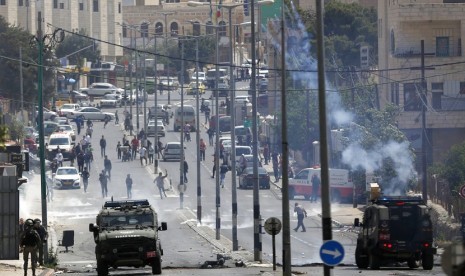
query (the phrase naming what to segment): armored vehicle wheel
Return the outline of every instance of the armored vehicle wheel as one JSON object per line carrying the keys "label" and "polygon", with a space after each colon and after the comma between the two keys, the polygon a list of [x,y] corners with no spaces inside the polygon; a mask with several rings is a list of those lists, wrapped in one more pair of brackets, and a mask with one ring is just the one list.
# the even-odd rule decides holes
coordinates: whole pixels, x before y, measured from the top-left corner
{"label": "armored vehicle wheel", "polygon": [[98,276],[107,276],[108,274],[108,266],[102,261],[97,261],[97,272]]}
{"label": "armored vehicle wheel", "polygon": [[369,265],[372,270],[378,270],[380,267],[380,260],[378,256],[371,254],[369,254]]}
{"label": "armored vehicle wheel", "polygon": [[157,275],[163,274],[162,273],[162,267],[161,260],[160,256],[156,256],[158,257],[155,257],[152,263],[152,274]]}
{"label": "armored vehicle wheel", "polygon": [[430,253],[424,253],[422,256],[422,266],[424,270],[432,270],[434,265],[434,255]]}
{"label": "armored vehicle wheel", "polygon": [[416,259],[414,258],[416,257],[413,257],[407,261],[408,267],[412,269],[417,268],[420,266],[420,261]]}
{"label": "armored vehicle wheel", "polygon": [[359,248],[359,246],[357,246],[355,252],[355,258],[357,267],[361,269],[365,269],[368,268],[369,262],[368,256],[364,253],[362,249]]}

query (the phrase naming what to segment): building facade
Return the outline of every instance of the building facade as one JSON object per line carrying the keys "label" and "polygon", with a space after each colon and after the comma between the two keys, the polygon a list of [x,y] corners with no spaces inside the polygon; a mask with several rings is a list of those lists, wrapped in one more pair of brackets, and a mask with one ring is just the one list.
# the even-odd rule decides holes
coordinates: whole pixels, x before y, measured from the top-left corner
{"label": "building facade", "polygon": [[36,34],[38,27],[38,15],[40,12],[42,19],[42,30],[44,34],[51,34],[57,28],[61,28],[67,31],[74,32],[81,30],[85,31],[87,35],[101,41],[107,41],[111,43],[98,43],[101,54],[102,61],[115,62],[118,56],[122,56],[122,48],[111,44],[121,44],[122,35],[121,30],[114,22],[122,22],[122,5],[121,0],[77,0],[73,1],[59,0],[5,0],[0,2],[0,16],[4,17],[8,23],[22,28],[28,31],[32,34]]}
{"label": "building facade", "polygon": [[[421,161],[421,138],[422,132],[426,134],[427,159],[429,164],[443,160],[445,154],[452,145],[462,142],[465,138],[465,58],[462,52],[463,43],[462,38],[465,34],[465,1],[431,0],[414,1],[410,0],[378,0],[379,97],[381,108],[387,104],[392,103],[401,107],[402,112],[398,119],[398,127],[405,132],[417,152],[417,159]],[[424,41],[424,66],[425,70],[421,70],[421,41]],[[422,117],[422,107],[426,105],[425,119],[427,124],[423,130]],[[424,83],[422,76],[424,71]],[[426,97],[422,97],[425,91]]]}

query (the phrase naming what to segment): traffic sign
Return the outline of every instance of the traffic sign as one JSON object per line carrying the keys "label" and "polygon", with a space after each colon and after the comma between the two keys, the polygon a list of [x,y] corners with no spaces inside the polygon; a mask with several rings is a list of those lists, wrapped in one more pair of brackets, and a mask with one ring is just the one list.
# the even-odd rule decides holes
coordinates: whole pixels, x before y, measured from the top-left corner
{"label": "traffic sign", "polygon": [[343,260],[345,251],[342,245],[342,244],[337,241],[333,240],[329,240],[325,242],[324,242],[322,246],[320,248],[320,257],[324,264],[328,265],[329,266],[333,266],[337,265]]}
{"label": "traffic sign", "polygon": [[276,235],[280,232],[282,227],[281,222],[278,218],[273,217],[269,217],[265,222],[264,227],[266,232],[271,235]]}

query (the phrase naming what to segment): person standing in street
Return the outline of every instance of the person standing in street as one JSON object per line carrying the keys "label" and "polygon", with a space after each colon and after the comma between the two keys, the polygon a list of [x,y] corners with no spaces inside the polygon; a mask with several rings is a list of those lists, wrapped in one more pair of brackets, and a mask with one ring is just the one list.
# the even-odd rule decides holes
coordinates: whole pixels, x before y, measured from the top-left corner
{"label": "person standing in street", "polygon": [[148,148],[148,154],[149,164],[153,164],[154,160],[155,149],[154,148],[152,144],[150,144]]}
{"label": "person standing in street", "polygon": [[87,192],[88,182],[90,175],[89,171],[85,168],[84,167],[82,173],[81,171],[81,176],[83,180],[84,190],[85,194]]}
{"label": "person standing in street", "polygon": [[318,196],[319,190],[320,192],[320,187],[321,181],[318,175],[314,174],[311,179],[312,187],[312,194],[310,200],[310,202],[317,202]]}
{"label": "person standing in street", "polygon": [[56,156],[57,162],[59,167],[62,167],[63,165],[64,158],[62,153],[60,149],[58,148]]}
{"label": "person standing in street", "polygon": [[269,159],[269,148],[268,143],[265,143],[264,146],[263,151],[264,161],[265,165],[268,165]]}
{"label": "person standing in street", "polygon": [[275,179],[275,183],[279,181],[279,169],[278,154],[275,150],[272,155],[272,160],[273,172]]}
{"label": "person standing in street", "polygon": [[202,138],[201,138],[199,142],[200,159],[200,161],[205,161],[206,144]]}
{"label": "person standing in street", "polygon": [[104,165],[104,172],[108,174],[108,180],[111,181],[111,172],[112,166],[111,162],[105,154]]}
{"label": "person standing in street", "polygon": [[44,266],[44,245],[47,241],[48,237],[48,233],[44,226],[42,225],[41,224],[41,220],[37,218],[33,221],[34,223],[34,229],[39,235],[41,242],[38,246],[38,262],[40,266]]}
{"label": "person standing in street", "polygon": [[117,109],[115,112],[115,125],[119,124],[119,120],[118,111]]}
{"label": "person standing in street", "polygon": [[212,146],[213,146],[213,142],[214,134],[215,131],[211,128],[210,127],[207,131],[207,132],[209,139],[209,145]]}
{"label": "person standing in street", "polygon": [[160,194],[160,198],[163,199],[163,194],[166,198],[167,197],[165,192],[164,185],[164,181],[168,174],[167,170],[165,170],[165,174],[164,177],[162,172],[159,172],[159,175],[154,179],[154,183],[156,183],[158,189]]}
{"label": "person standing in street", "polygon": [[131,141],[131,144],[132,158],[130,159],[134,160],[138,151],[139,143],[139,141],[135,135]]}
{"label": "person standing in street", "polygon": [[227,164],[223,162],[221,166],[220,167],[220,171],[219,169],[220,175],[220,184],[223,189],[224,187],[224,182],[226,174],[229,170],[228,166]]}
{"label": "person standing in street", "polygon": [[106,144],[107,146],[106,139],[105,140],[104,136],[103,134],[100,140],[101,156],[102,157],[104,157],[106,154]]}
{"label": "person standing in street", "polygon": [[302,231],[300,232],[306,232],[306,229],[303,222],[304,218],[307,217],[307,213],[305,209],[298,203],[296,202],[295,204],[294,211],[297,215],[297,221],[298,219],[297,226],[297,227],[293,230],[297,232],[300,227],[302,227]]}
{"label": "person standing in street", "polygon": [[188,164],[186,160],[184,158],[183,165],[183,169],[184,183],[188,183],[187,172],[188,174]]}
{"label": "person standing in street", "polygon": [[117,154],[117,159],[120,160],[121,158],[121,149],[120,147],[122,146],[120,141],[118,141],[117,144],[116,148]]}
{"label": "person standing in street", "polygon": [[25,223],[25,230],[20,240],[20,245],[22,249],[23,254],[23,258],[24,264],[23,262],[24,275],[27,276],[28,263],[29,255],[31,256],[31,265],[32,275],[35,276],[36,265],[37,261],[37,250],[39,246],[40,246],[42,242],[38,233],[34,228],[34,223],[32,219],[27,219]]}
{"label": "person standing in street", "polygon": [[132,189],[133,181],[131,177],[130,178],[130,174],[127,174],[126,181],[127,195],[128,199],[131,199],[132,197]]}
{"label": "person standing in street", "polygon": [[147,151],[145,147],[143,146],[141,146],[139,150],[139,153],[141,166],[144,166],[143,161],[144,159],[145,161],[145,165],[147,165],[147,156],[146,158]]}
{"label": "person standing in street", "polygon": [[205,108],[204,114],[205,112],[205,124],[207,124],[210,120],[210,109],[207,105]]}
{"label": "person standing in street", "polygon": [[99,179],[101,186],[102,197],[105,198],[108,194],[108,186],[107,188],[108,181],[108,177],[105,172],[105,170],[101,170],[103,171],[99,174]]}

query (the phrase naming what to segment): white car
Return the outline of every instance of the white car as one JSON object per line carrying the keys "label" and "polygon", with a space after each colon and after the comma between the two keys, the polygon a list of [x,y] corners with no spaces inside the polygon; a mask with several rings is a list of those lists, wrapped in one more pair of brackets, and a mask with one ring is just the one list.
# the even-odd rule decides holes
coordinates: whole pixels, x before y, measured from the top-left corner
{"label": "white car", "polygon": [[86,120],[88,119],[93,120],[99,120],[104,121],[107,116],[111,120],[115,119],[114,118],[114,114],[113,113],[103,112],[99,109],[94,107],[84,107],[70,113],[66,114],[68,119],[74,119],[79,116],[81,116]]}
{"label": "white car", "polygon": [[100,101],[100,107],[112,107],[116,108],[120,103],[120,96],[117,94],[106,94]]}
{"label": "white car", "polygon": [[73,188],[80,189],[80,174],[77,169],[78,168],[72,167],[59,167],[56,172],[54,176],[53,178],[52,176],[53,182],[55,187],[60,188]]}
{"label": "white car", "polygon": [[180,142],[170,142],[166,143],[163,153],[163,161],[166,161],[170,159],[179,160],[181,159],[182,150]]}
{"label": "white car", "polygon": [[119,88],[110,83],[94,83],[89,86],[87,90],[84,90],[81,92],[86,93],[90,96],[103,96],[107,94],[122,94],[124,91],[124,89]]}
{"label": "white car", "polygon": [[66,125],[59,125],[59,131],[70,135],[72,139],[72,141],[75,141],[76,136],[74,128],[70,125],[68,124],[64,124]]}
{"label": "white car", "polygon": [[[43,120],[46,121],[51,121],[59,115],[56,112],[48,110],[47,108],[43,107]],[[38,106],[36,106],[36,116],[38,116]]]}
{"label": "white car", "polygon": [[63,104],[60,108],[58,112],[59,116],[66,117],[67,114],[72,111],[76,110],[80,108],[80,105],[78,104]]}
{"label": "white car", "polygon": [[[157,135],[160,136],[165,137],[166,134],[164,125],[162,120],[158,120],[156,121],[157,125]],[[148,122],[147,129],[147,136],[155,135],[155,120],[151,120]]]}

